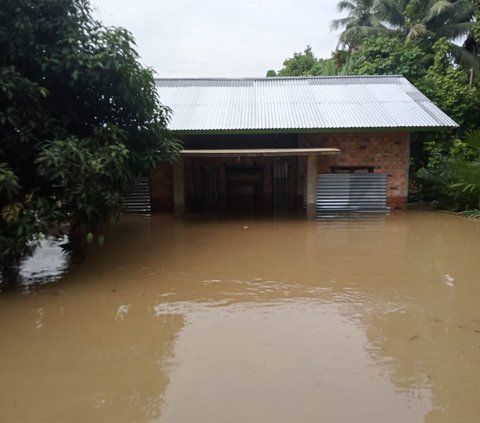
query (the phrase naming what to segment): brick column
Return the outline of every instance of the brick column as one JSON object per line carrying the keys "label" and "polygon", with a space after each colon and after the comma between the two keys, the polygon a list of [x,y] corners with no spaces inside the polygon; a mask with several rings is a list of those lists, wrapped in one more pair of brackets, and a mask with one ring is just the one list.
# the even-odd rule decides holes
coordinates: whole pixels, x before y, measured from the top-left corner
{"label": "brick column", "polygon": [[312,219],[316,218],[316,210],[317,178],[317,158],[314,154],[309,154],[307,160],[307,176],[306,199],[306,206],[307,218]]}

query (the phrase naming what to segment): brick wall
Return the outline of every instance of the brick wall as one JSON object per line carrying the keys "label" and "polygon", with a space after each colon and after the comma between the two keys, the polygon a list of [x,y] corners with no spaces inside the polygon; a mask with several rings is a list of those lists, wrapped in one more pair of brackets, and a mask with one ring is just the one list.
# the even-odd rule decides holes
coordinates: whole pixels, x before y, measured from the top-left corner
{"label": "brick wall", "polygon": [[337,148],[341,149],[341,154],[333,156],[318,156],[318,173],[331,173],[331,166],[357,166],[374,167],[374,173],[386,173],[388,177],[387,205],[393,209],[402,210],[406,208],[408,189],[408,177],[410,134],[405,132],[395,133],[321,134],[300,134],[299,147]]}
{"label": "brick wall", "polygon": [[150,176],[151,207],[153,212],[162,212],[169,213],[173,212],[173,165],[169,163],[161,163],[157,168]]}

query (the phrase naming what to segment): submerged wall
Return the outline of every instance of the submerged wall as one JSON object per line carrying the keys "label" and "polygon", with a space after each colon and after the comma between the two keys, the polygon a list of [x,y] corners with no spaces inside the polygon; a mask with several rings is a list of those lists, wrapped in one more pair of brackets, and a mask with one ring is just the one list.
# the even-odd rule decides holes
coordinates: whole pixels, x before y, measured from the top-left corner
{"label": "submerged wall", "polygon": [[166,213],[173,213],[173,165],[170,163],[161,163],[154,172],[150,175],[151,208],[153,212]]}
{"label": "submerged wall", "polygon": [[410,133],[405,132],[389,133],[382,133],[323,134],[299,134],[299,147],[339,148],[342,152],[337,156],[318,156],[318,173],[330,173],[334,167],[371,167],[374,173],[386,173],[388,178],[387,205],[393,209],[398,210],[406,209],[408,190],[408,173],[410,149]]}
{"label": "submerged wall", "polygon": [[[274,144],[275,136],[238,135],[233,138],[213,136],[211,142],[204,136],[198,138],[199,148],[225,148],[233,142],[236,148],[301,147],[340,148],[341,154],[318,157],[318,173],[331,173],[335,167],[368,167],[375,173],[386,173],[388,177],[387,205],[396,210],[405,210],[407,201],[410,134],[406,132],[377,132],[379,133],[295,134],[287,136],[282,135],[278,136],[280,146]],[[150,179],[152,203],[152,212],[173,212],[173,170],[171,164],[163,163],[152,174]],[[289,184],[290,202],[292,209],[301,209],[303,201],[304,178],[306,173],[306,158],[302,157],[290,162],[291,176],[295,175],[296,181],[290,180]],[[225,193],[225,168],[229,166],[261,166],[273,163],[274,159],[260,159],[242,158],[240,159],[218,159],[220,164],[219,193]],[[195,158],[185,159],[185,175],[187,204],[197,201],[192,189],[198,167],[216,161]],[[269,203],[272,191],[270,170],[265,166],[265,211],[269,212]],[[187,141],[188,147],[193,149],[196,144],[195,137],[190,136]],[[225,208],[221,203],[220,209]]]}

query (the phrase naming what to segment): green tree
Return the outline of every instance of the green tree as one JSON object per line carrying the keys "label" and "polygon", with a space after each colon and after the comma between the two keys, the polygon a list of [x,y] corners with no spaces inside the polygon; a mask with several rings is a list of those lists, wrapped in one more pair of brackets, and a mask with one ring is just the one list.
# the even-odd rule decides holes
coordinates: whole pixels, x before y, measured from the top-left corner
{"label": "green tree", "polygon": [[328,59],[318,58],[314,55],[311,46],[307,46],[304,51],[300,53],[296,52],[294,53],[292,58],[286,59],[283,63],[283,68],[277,72],[277,76],[281,76],[285,77],[292,76],[329,76],[338,74],[336,63],[333,58]]}
{"label": "green tree", "polygon": [[[353,2],[340,1],[338,5],[340,10],[349,10],[348,17],[331,22],[334,29],[341,27],[345,28],[339,37],[340,44],[355,49],[371,36],[376,36],[381,34],[407,40],[422,40],[426,50],[441,38],[446,38],[449,42],[450,53],[455,56],[456,60],[467,67],[480,67],[480,59],[474,53],[468,45],[459,46],[454,42],[462,37],[472,34],[475,24],[475,0],[357,0]],[[349,7],[345,8],[348,3]]]}
{"label": "green tree", "polygon": [[362,44],[365,39],[377,35],[388,34],[392,30],[386,26],[381,21],[376,14],[376,0],[340,0],[337,5],[338,12],[348,12],[346,17],[333,20],[330,26],[332,30],[344,29],[339,37],[339,45],[347,48],[352,51]]}
{"label": "green tree", "polygon": [[346,70],[346,73],[357,75],[386,75],[399,74],[404,76],[413,83],[415,83],[425,76],[429,67],[433,64],[433,55],[424,51],[421,46],[411,40],[406,42],[396,38],[390,38],[383,36],[368,39],[356,50],[350,56]]}
{"label": "green tree", "polygon": [[475,26],[473,30],[473,32],[475,39],[477,43],[480,43],[480,1],[476,0],[475,9]]}
{"label": "green tree", "polygon": [[477,56],[480,57],[480,0],[476,0],[475,13],[475,25],[472,30],[468,35],[464,43],[464,46],[468,51]]}
{"label": "green tree", "polygon": [[441,39],[433,45],[434,57],[434,63],[428,70],[424,78],[418,81],[418,86],[420,90],[446,113],[454,119],[461,127],[463,132],[480,128],[480,94],[476,85],[469,87],[469,73],[463,69],[452,64],[452,60],[449,51],[449,45],[446,39]]}
{"label": "green tree", "polygon": [[140,63],[131,34],[122,28],[106,28],[93,18],[88,0],[4,0],[0,12],[0,264],[4,284],[14,281],[21,260],[32,251],[39,236],[59,222],[71,224],[71,238],[83,247],[87,232],[93,231],[120,211],[122,195],[137,176],[149,173],[159,160],[173,159],[180,148],[166,129],[170,111],[159,103],[152,71]]}
{"label": "green tree", "polygon": [[283,68],[277,72],[278,76],[301,76],[312,75],[313,70],[317,63],[317,59],[314,54],[312,50],[311,46],[307,46],[303,52],[295,52],[292,58],[286,59],[283,63]]}
{"label": "green tree", "polygon": [[466,133],[463,139],[456,139],[449,146],[431,140],[426,146],[430,153],[430,158],[427,165],[418,171],[418,179],[423,186],[424,194],[428,200],[434,200],[438,202],[440,207],[458,211],[473,209],[475,217],[480,217],[478,210],[480,206],[480,132],[471,131]]}

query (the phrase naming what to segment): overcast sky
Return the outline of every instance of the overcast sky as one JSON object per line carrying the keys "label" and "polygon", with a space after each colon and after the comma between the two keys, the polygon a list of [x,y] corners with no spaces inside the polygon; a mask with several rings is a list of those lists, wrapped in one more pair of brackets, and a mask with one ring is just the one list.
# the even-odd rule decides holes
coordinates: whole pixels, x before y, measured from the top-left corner
{"label": "overcast sky", "polygon": [[336,46],[338,34],[330,31],[330,21],[341,16],[336,10],[337,0],[177,0],[90,0],[96,15],[105,25],[123,26],[133,33],[143,62],[156,70],[158,77],[232,77],[265,76],[267,69],[280,69],[285,58],[292,56],[294,51],[302,51],[309,44],[318,57],[329,57]]}

